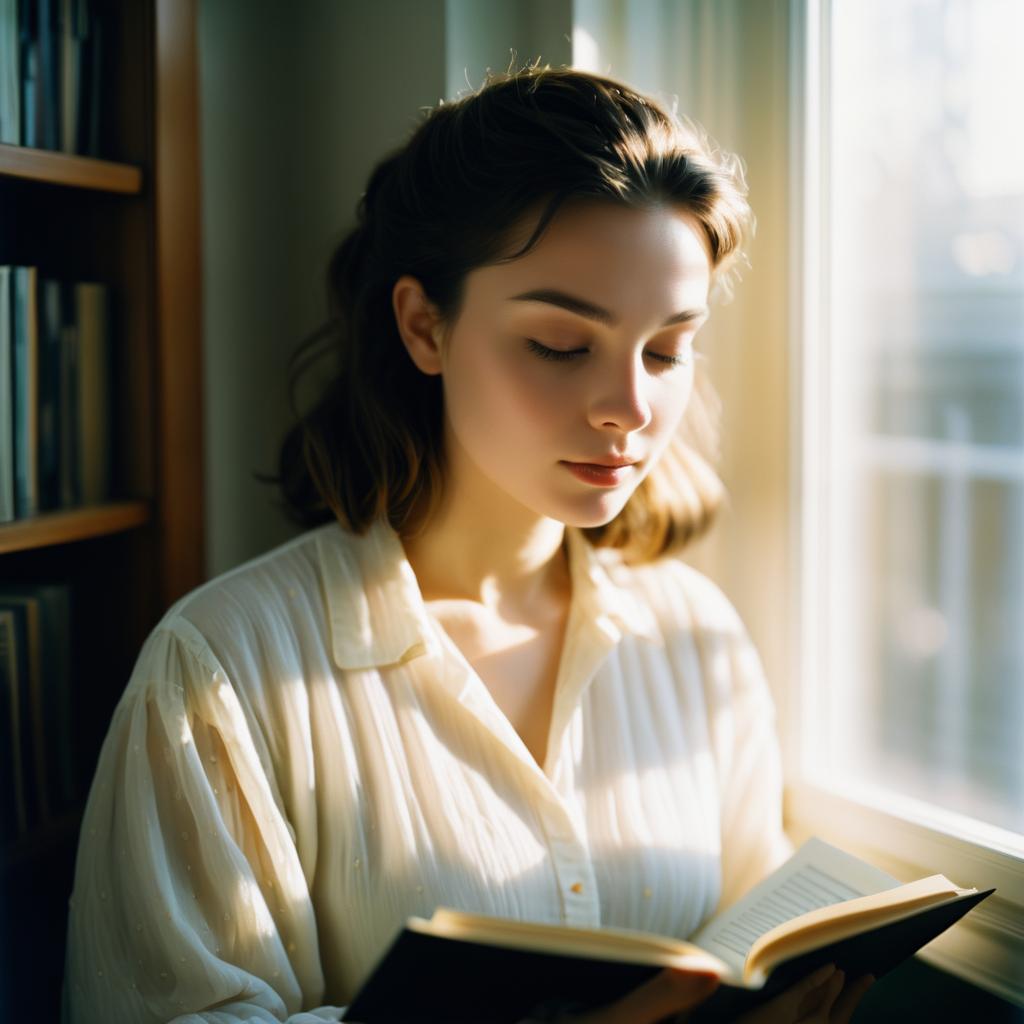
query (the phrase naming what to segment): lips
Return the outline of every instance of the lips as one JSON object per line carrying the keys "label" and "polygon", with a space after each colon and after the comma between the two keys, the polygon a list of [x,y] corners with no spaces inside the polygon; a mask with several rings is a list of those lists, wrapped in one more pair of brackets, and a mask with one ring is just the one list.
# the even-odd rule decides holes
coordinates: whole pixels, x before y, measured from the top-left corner
{"label": "lips", "polygon": [[630,458],[624,458],[606,457],[604,458],[589,460],[573,460],[573,464],[582,465],[588,465],[609,468],[618,468],[624,466],[635,464],[638,460]]}
{"label": "lips", "polygon": [[599,464],[562,461],[565,466],[579,479],[583,482],[602,487],[613,487],[622,482],[629,474],[632,464],[609,466]]}

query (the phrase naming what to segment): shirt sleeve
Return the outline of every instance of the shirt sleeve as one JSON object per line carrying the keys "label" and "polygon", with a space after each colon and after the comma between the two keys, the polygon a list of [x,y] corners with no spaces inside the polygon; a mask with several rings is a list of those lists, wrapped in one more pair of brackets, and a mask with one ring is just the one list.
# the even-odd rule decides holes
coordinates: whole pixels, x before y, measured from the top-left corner
{"label": "shirt sleeve", "polygon": [[758,653],[741,618],[728,598],[714,582],[693,570],[698,592],[691,601],[700,625],[699,636],[709,697],[709,727],[719,778],[721,857],[721,893],[715,914],[721,913],[796,852],[783,827],[783,778],[775,706]]}
{"label": "shirt sleeve", "polygon": [[262,763],[238,695],[200,633],[181,617],[157,627],[146,640],[105,737],[83,817],[69,909],[62,1011],[63,1024],[103,1024],[273,1022],[308,1024],[341,1020],[345,1007],[321,1005],[325,988],[310,892],[269,765]]}

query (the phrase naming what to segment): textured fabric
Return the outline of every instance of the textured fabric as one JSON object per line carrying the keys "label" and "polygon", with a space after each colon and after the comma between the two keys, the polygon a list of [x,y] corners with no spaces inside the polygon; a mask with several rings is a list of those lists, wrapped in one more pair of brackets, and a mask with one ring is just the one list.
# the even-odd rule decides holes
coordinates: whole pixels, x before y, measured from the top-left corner
{"label": "textured fabric", "polygon": [[773,705],[757,655],[731,603],[711,580],[675,558],[629,568],[611,551],[595,551],[576,528],[567,528],[572,594],[544,766],[538,765],[487,688],[427,609],[398,535],[381,519],[361,538],[331,522],[202,585],[174,604],[148,636],[108,728],[85,810],[69,912],[64,1008],[66,1024],[340,1020],[345,1006],[410,915],[429,917],[437,905],[534,921],[633,928],[685,938],[789,856],[793,849],[781,828],[781,778]]}

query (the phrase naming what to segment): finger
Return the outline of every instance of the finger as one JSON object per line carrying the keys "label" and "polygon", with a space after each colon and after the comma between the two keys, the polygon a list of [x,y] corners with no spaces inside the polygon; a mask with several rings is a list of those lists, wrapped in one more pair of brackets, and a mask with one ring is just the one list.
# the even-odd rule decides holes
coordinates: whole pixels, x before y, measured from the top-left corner
{"label": "finger", "polygon": [[665,1017],[692,1008],[707,999],[721,983],[717,975],[678,971],[666,968],[647,982],[637,987],[621,999],[591,1014],[586,1015],[587,1024],[653,1024]]}
{"label": "finger", "polygon": [[[802,978],[762,1005],[761,1012],[766,1015],[765,1019],[803,1020],[802,1014],[819,1006],[829,979],[836,967],[833,962],[820,967],[808,975]],[[758,1019],[756,1010],[753,1020]]]}
{"label": "finger", "polygon": [[875,979],[873,975],[868,974],[860,977],[846,986],[831,1012],[829,1019],[829,1024],[848,1024],[852,1017],[854,1011],[863,997],[873,984]]}
{"label": "finger", "polygon": [[837,969],[830,979],[826,994],[818,1011],[822,1020],[831,1022],[831,1013],[833,1005],[841,993],[843,989],[845,981],[845,973],[841,970]]}
{"label": "finger", "polygon": [[830,980],[834,975],[836,967],[835,963],[829,963],[822,966],[793,985],[783,993],[792,1006],[799,1008],[799,1015],[815,1010],[819,1006],[827,991]]}
{"label": "finger", "polygon": [[844,974],[841,970],[836,970],[824,983],[806,995],[799,1007],[795,1018],[798,1024],[831,1024],[830,1012],[833,1004],[843,988]]}
{"label": "finger", "polygon": [[796,1010],[796,1019],[800,1021],[817,1019],[816,1014],[828,995],[834,974],[832,974],[822,983],[805,993]]}

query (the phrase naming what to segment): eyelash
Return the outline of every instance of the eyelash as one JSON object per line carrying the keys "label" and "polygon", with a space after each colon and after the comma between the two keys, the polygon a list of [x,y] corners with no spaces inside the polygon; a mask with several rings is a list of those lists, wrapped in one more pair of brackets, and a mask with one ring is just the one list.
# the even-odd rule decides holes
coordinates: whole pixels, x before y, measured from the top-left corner
{"label": "eyelash", "polygon": [[[549,360],[562,361],[574,359],[578,355],[583,354],[588,350],[582,349],[564,351],[551,349],[531,338],[527,338],[527,347],[542,358]],[[690,358],[674,356],[666,356],[654,353],[649,353],[654,358],[673,368],[685,365],[690,362]],[[697,358],[701,358],[701,354],[696,352],[692,354]]]}

